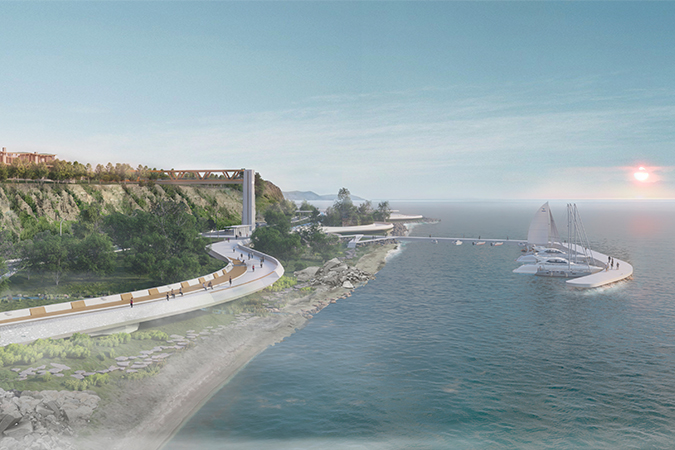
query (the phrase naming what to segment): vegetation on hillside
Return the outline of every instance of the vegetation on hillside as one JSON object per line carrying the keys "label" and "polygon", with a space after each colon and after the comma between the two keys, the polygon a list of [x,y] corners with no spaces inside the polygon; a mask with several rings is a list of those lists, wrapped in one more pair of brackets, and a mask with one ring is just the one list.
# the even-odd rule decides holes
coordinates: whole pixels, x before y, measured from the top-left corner
{"label": "vegetation on hillside", "polygon": [[387,201],[379,203],[377,209],[373,209],[372,205],[370,201],[365,201],[359,206],[354,205],[351,199],[350,193],[347,188],[341,188],[333,205],[327,209],[323,217],[322,222],[325,226],[350,226],[371,224],[375,221],[388,221],[391,212]]}

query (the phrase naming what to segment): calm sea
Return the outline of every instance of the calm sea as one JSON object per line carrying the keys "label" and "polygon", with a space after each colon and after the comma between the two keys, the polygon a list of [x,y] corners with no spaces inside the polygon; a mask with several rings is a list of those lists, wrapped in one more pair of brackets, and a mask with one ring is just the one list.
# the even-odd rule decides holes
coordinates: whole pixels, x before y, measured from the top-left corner
{"label": "calm sea", "polygon": [[[513,246],[491,247],[425,243],[408,243],[367,286],[357,289],[351,298],[330,306],[314,317],[306,327],[257,357],[214,397],[181,430],[165,449],[345,449],[608,448],[675,448],[675,295],[674,258],[675,202],[585,202],[578,205],[593,248],[634,264],[634,279],[604,288],[580,291],[567,288],[562,280],[512,274],[520,248]],[[530,220],[542,202],[394,203],[402,213],[419,213],[442,220],[437,224],[416,226],[414,235],[525,238]],[[562,234],[566,225],[565,203],[550,203]]]}

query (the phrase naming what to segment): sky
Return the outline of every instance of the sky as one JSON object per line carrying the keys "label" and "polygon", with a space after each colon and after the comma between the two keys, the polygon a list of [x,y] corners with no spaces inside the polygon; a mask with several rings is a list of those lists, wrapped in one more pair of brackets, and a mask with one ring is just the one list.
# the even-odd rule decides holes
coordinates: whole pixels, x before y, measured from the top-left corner
{"label": "sky", "polygon": [[[4,2],[0,2],[0,145],[10,151],[57,153],[58,158],[87,163],[119,162],[168,169],[224,169],[251,168],[286,191],[301,189],[329,195],[346,186],[353,194],[370,199],[512,199],[675,198],[675,2],[455,2],[219,2],[124,2]],[[650,174],[645,182],[633,177],[640,167]]]}

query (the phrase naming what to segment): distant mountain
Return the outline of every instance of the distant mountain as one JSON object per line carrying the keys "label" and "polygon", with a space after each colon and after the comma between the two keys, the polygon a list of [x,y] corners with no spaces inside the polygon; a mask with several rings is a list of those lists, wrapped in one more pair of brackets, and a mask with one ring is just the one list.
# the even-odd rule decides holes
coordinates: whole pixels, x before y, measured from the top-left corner
{"label": "distant mountain", "polygon": [[[337,198],[337,194],[320,195],[315,193],[311,191],[289,191],[287,192],[283,192],[284,197],[288,200],[293,201],[301,201],[305,200],[310,201],[317,201],[321,200],[326,201],[333,201]],[[365,201],[365,199],[359,197],[351,194],[351,199],[354,201]]]}

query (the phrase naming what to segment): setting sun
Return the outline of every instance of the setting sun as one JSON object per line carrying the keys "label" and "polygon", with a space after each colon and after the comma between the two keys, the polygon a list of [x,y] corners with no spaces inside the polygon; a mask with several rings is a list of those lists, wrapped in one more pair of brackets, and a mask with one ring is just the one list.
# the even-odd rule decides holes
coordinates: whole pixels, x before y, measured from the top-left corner
{"label": "setting sun", "polygon": [[645,182],[649,178],[650,174],[646,171],[644,167],[640,167],[638,171],[634,173],[634,175],[635,179],[641,182]]}

